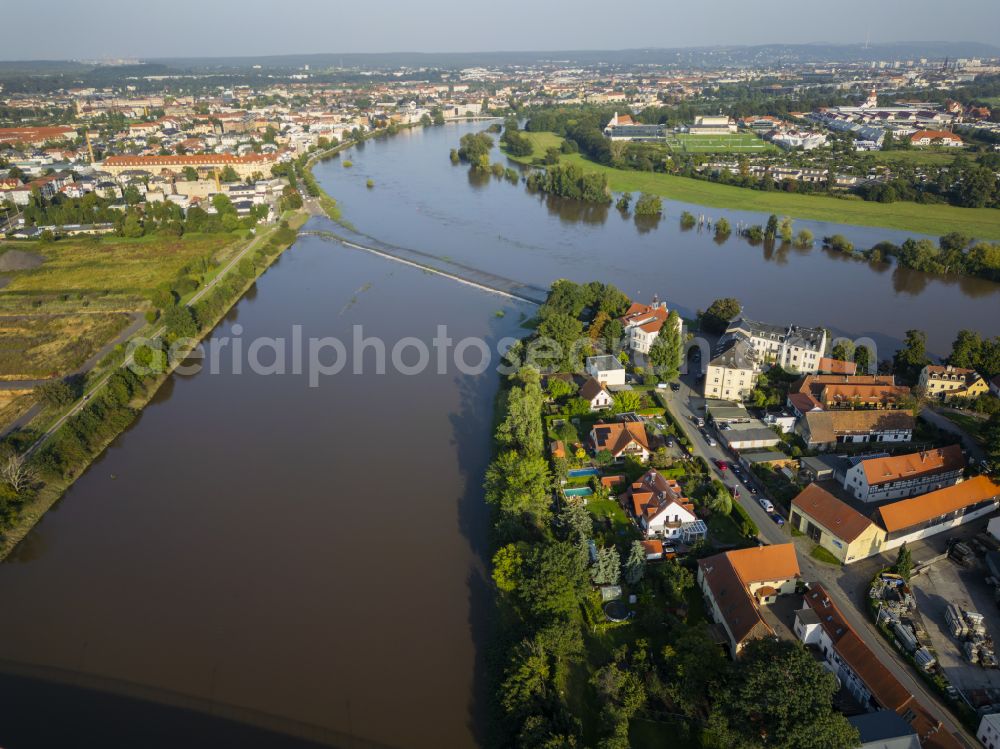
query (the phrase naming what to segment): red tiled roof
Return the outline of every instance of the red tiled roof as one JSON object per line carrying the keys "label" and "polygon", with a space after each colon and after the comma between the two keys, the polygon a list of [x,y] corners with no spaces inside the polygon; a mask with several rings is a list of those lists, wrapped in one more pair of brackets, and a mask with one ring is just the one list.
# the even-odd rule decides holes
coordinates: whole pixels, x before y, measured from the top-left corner
{"label": "red tiled roof", "polygon": [[872,525],[871,521],[819,485],[814,483],[805,488],[792,502],[792,509],[797,508],[821,525],[839,539],[849,543],[857,538]]}
{"label": "red tiled roof", "polygon": [[593,432],[595,436],[595,447],[599,450],[608,450],[613,456],[618,457],[629,445],[634,443],[640,445],[647,451],[652,452],[644,426],[641,422],[614,422],[610,423],[598,422],[593,426]]}
{"label": "red tiled roof", "polygon": [[0,128],[0,143],[40,143],[50,140],[62,140],[76,137],[76,131],[73,127],[57,126],[45,127]]}
{"label": "red tiled roof", "polygon": [[922,747],[933,747],[943,749],[960,746],[929,712],[896,678],[882,663],[851,626],[821,584],[813,583],[810,590],[804,597],[804,603],[816,613],[833,646],[843,661],[865,685],[880,706],[895,712],[905,719],[918,734]]}
{"label": "red tiled roof", "polygon": [[819,371],[822,373],[832,374],[855,375],[857,371],[857,363],[851,362],[825,357],[821,357],[819,361]]}
{"label": "red tiled roof", "polygon": [[256,164],[270,162],[276,160],[277,154],[258,154],[252,153],[241,156],[227,153],[219,154],[154,155],[148,156],[118,155],[107,157],[103,163],[108,166],[162,167],[209,166],[234,164]]}
{"label": "red tiled roof", "polygon": [[953,486],[882,506],[876,512],[876,518],[881,520],[882,526],[890,533],[915,526],[987,500],[1000,498],[1000,486],[985,476],[976,476]]}
{"label": "red tiled roof", "polygon": [[950,140],[963,142],[961,138],[952,132],[936,130],[923,130],[917,132],[910,136],[910,142],[918,142],[926,138],[930,140]]}
{"label": "red tiled roof", "polygon": [[960,445],[952,445],[948,447],[908,454],[868,459],[861,463],[867,482],[871,486],[912,478],[950,472],[962,469],[966,463]]}

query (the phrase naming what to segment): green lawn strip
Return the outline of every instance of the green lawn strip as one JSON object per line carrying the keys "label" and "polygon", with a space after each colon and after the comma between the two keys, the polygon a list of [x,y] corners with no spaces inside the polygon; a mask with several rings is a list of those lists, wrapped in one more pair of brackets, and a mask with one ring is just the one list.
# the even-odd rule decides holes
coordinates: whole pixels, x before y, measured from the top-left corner
{"label": "green lawn strip", "polygon": [[876,162],[888,165],[913,166],[950,166],[964,149],[948,148],[937,149],[929,148],[919,149],[874,152]]}
{"label": "green lawn strip", "polygon": [[[958,231],[983,239],[1000,240],[1000,210],[989,208],[963,208],[947,205],[900,202],[885,204],[854,199],[780,192],[768,192],[659,173],[623,170],[594,163],[579,154],[563,154],[560,163],[577,165],[586,170],[606,173],[611,189],[616,192],[647,192],[669,199],[716,208],[780,214],[795,218],[864,226],[881,227],[935,236]],[[507,157],[524,164],[531,164],[533,160],[542,157],[546,148],[558,145],[562,139],[553,133],[527,133],[535,142],[535,152],[529,157]]]}
{"label": "green lawn strip", "polygon": [[824,563],[834,565],[840,565],[840,561],[827,549],[817,544],[813,548],[809,553],[812,558]]}

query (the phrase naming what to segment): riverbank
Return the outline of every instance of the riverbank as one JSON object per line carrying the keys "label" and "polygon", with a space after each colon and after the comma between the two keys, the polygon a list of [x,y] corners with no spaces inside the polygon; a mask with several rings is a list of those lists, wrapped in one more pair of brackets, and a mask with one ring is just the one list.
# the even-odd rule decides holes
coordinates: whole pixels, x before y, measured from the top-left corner
{"label": "riverbank", "polygon": [[[612,191],[633,193],[644,192],[657,195],[663,198],[715,208],[785,215],[794,218],[893,229],[935,236],[956,232],[987,240],[1000,240],[1000,210],[987,208],[963,208],[947,205],[900,202],[885,204],[854,199],[780,192],[766,192],[666,174],[623,170],[594,163],[578,153],[560,155],[560,163],[576,165],[585,171],[606,174]],[[505,154],[512,160],[525,165],[543,157],[547,148],[560,146],[564,138],[550,132],[524,132],[533,142],[534,150],[531,155],[521,157]]]}
{"label": "riverbank", "polygon": [[[170,363],[165,371],[142,382],[142,391],[133,395],[126,405],[130,412],[130,418],[99,440],[87,454],[61,475],[47,475],[41,487],[30,500],[21,507],[17,521],[4,531],[0,540],[0,562],[6,558],[73,484],[122,432],[126,430],[152,400],[159,389],[184,359],[183,354]],[[113,353],[105,365],[105,371],[97,383],[86,390],[85,395],[49,424],[39,438],[28,447],[29,452],[34,453],[41,449],[63,429],[67,428],[69,420],[81,412],[86,405],[96,403],[96,397],[117,369],[128,363],[123,360],[119,362]],[[270,252],[261,253],[255,274],[240,285],[227,305],[203,324],[192,339],[196,342],[181,352],[185,354],[207,337],[259,278],[296,240],[293,236]],[[258,251],[282,229],[280,223],[258,235],[222,270],[210,280],[183,305],[190,306],[232,273],[237,267],[237,260],[256,247]],[[308,210],[304,208],[286,217],[289,227],[296,230],[308,220]],[[150,334],[154,338],[166,331],[162,323],[153,323],[135,335]],[[93,372],[100,372],[100,365]]]}

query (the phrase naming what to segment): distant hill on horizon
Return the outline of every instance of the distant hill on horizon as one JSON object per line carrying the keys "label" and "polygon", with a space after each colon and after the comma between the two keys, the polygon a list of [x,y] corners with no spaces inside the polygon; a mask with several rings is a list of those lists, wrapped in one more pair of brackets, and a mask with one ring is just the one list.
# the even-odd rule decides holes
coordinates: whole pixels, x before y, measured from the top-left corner
{"label": "distant hill on horizon", "polygon": [[177,67],[213,69],[250,67],[254,65],[281,68],[300,68],[307,64],[312,68],[373,68],[422,67],[455,68],[483,66],[526,65],[559,62],[593,65],[604,63],[616,65],[659,65],[709,67],[731,65],[778,63],[893,61],[926,58],[930,59],[1000,57],[1000,46],[977,42],[916,41],[866,44],[839,44],[821,43],[799,44],[733,45],[702,47],[644,48],[617,50],[554,50],[427,53],[415,52],[325,53],[262,56],[171,58],[151,58],[150,61]]}
{"label": "distant hill on horizon", "polygon": [[446,69],[490,66],[528,66],[557,63],[594,66],[603,64],[622,67],[649,65],[686,68],[711,68],[819,63],[895,62],[925,58],[932,60],[1000,57],[1000,46],[977,42],[914,41],[864,44],[807,43],[803,44],[727,45],[703,47],[646,48],[618,50],[569,50],[454,52],[431,53],[417,52],[324,53],[246,56],[146,58],[141,63],[120,66],[70,60],[0,61],[0,76],[25,75],[79,75],[94,71],[121,71],[127,67],[131,75],[178,73],[226,73],[251,70],[258,66],[263,70],[280,72],[299,71],[307,64],[314,73],[334,69],[384,70],[404,67]]}

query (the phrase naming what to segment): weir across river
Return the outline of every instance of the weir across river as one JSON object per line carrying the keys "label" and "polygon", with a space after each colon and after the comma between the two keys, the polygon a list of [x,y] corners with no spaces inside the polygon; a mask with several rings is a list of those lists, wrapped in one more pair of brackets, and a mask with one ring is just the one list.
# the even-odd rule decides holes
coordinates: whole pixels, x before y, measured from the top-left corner
{"label": "weir across river", "polygon": [[450,259],[421,251],[388,244],[364,235],[357,235],[360,241],[348,238],[330,230],[301,230],[298,236],[313,236],[421,269],[482,290],[534,305],[541,305],[547,297],[547,291],[543,288],[477,269]]}

